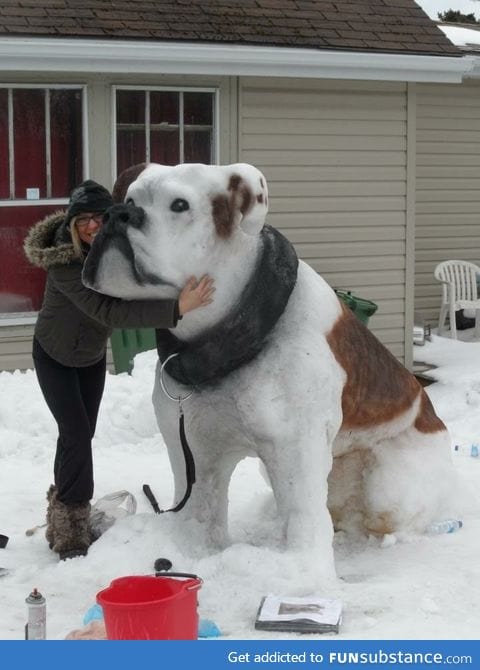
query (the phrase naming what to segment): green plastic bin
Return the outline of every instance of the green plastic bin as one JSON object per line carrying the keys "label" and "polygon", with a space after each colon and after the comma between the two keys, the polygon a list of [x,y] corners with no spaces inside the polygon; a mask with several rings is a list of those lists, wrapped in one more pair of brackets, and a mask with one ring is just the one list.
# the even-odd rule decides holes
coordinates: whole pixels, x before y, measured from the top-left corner
{"label": "green plastic bin", "polygon": [[127,372],[130,374],[134,365],[134,358],[136,354],[156,348],[155,329],[122,329],[114,330],[111,336],[111,345],[115,371],[116,374]]}
{"label": "green plastic bin", "polygon": [[335,289],[335,292],[339,298],[341,300],[350,308],[361,322],[367,325],[370,317],[377,311],[378,305],[372,301],[353,295],[351,291],[347,291]]}

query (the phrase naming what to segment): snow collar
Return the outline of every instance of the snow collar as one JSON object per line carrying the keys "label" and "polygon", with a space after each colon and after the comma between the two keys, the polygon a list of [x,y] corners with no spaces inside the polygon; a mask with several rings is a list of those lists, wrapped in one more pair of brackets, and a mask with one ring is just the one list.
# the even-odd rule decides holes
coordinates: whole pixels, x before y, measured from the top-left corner
{"label": "snow collar", "polygon": [[277,230],[269,226],[264,226],[261,233],[262,247],[255,271],[243,291],[238,303],[224,320],[208,331],[192,341],[182,342],[168,330],[156,330],[157,350],[162,364],[173,352],[179,352],[178,356],[169,361],[165,369],[174,379],[189,386],[216,385],[229,373],[252,360],[263,348],[269,335],[284,311],[297,279],[298,259],[291,243]]}
{"label": "snow collar", "polygon": [[52,214],[36,224],[31,228],[25,239],[24,246],[24,250],[28,259],[32,264],[41,268],[47,270],[54,265],[64,265],[79,260],[71,241],[67,241],[62,234],[65,216],[64,212],[60,211]]}

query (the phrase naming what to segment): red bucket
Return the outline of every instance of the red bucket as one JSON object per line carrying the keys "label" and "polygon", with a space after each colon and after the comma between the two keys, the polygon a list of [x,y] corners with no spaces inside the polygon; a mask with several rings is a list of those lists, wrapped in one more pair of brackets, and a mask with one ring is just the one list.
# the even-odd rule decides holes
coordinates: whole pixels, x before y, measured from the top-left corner
{"label": "red bucket", "polygon": [[192,640],[198,638],[197,592],[203,581],[194,575],[178,575],[186,578],[175,578],[175,573],[153,576],[127,576],[113,580],[109,587],[99,592],[96,597],[98,603],[103,609],[107,638],[111,640]]}

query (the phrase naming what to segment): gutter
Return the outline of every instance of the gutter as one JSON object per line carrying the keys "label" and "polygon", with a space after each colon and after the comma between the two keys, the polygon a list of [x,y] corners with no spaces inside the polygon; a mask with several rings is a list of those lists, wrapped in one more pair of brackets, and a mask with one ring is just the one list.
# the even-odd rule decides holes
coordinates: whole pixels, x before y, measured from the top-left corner
{"label": "gutter", "polygon": [[474,78],[476,79],[480,78],[480,56],[478,55],[470,55],[469,58],[471,59],[472,63],[472,67],[467,76],[470,78]]}
{"label": "gutter", "polygon": [[452,23],[436,22],[439,28],[454,45],[471,59],[472,66],[467,76],[471,78],[480,78],[480,24]]}
{"label": "gutter", "polygon": [[352,79],[447,83],[460,83],[473,67],[469,55],[463,57],[391,54],[355,51],[332,51],[315,49],[181,42],[157,42],[142,40],[109,40],[74,38],[0,37],[0,72],[58,72],[217,75]]}

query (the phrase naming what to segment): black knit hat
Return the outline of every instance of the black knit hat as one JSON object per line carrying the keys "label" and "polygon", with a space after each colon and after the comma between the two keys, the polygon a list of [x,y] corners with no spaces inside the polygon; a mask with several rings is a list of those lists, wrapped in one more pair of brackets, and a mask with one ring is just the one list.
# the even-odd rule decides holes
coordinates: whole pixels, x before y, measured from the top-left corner
{"label": "black knit hat", "polygon": [[92,180],[86,180],[74,189],[71,194],[69,203],[65,218],[65,225],[69,225],[71,219],[79,214],[86,212],[93,212],[91,213],[103,212],[113,205],[112,196],[106,188]]}
{"label": "black knit hat", "polygon": [[113,205],[112,196],[105,187],[92,180],[86,180],[76,187],[71,193],[68,208],[65,214],[64,221],[57,231],[56,236],[57,241],[66,243],[71,242],[70,229],[70,223],[72,219],[79,214],[86,212],[99,213],[104,211]]}

